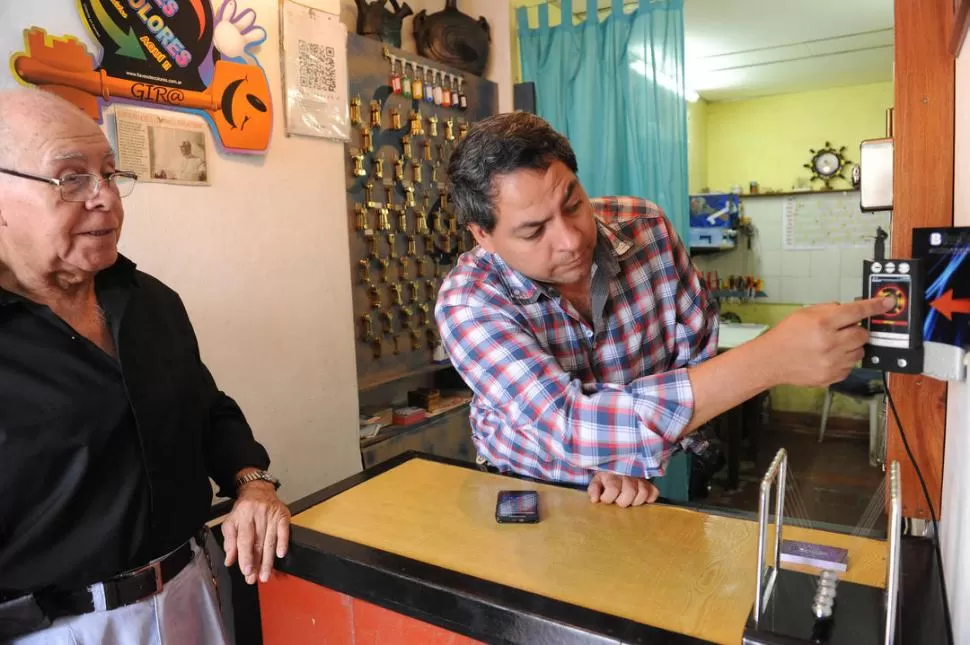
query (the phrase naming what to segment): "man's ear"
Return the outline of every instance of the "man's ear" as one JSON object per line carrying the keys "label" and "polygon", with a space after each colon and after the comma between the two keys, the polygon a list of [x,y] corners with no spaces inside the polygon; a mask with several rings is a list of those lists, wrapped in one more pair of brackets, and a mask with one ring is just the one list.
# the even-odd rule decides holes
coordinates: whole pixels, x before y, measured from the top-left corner
{"label": "man's ear", "polygon": [[473,223],[469,223],[468,228],[472,234],[477,244],[490,253],[494,253],[495,249],[492,236],[483,229],[479,224]]}

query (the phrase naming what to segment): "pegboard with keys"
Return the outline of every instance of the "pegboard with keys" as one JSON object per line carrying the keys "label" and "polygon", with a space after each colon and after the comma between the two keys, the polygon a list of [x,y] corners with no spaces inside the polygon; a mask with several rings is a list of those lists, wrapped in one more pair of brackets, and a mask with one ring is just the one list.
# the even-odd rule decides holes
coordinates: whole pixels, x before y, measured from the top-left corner
{"label": "pegboard with keys", "polygon": [[[442,281],[461,253],[474,247],[472,235],[459,227],[449,201],[446,171],[451,152],[473,122],[497,112],[497,85],[402,50],[390,48],[375,40],[352,34],[348,38],[348,56],[351,138],[345,146],[350,243],[358,383],[361,388],[387,383],[433,369],[433,350],[440,343],[433,314],[435,300]],[[402,62],[411,70],[423,70],[419,91],[415,92],[417,74],[410,75],[410,92],[403,91]]]}

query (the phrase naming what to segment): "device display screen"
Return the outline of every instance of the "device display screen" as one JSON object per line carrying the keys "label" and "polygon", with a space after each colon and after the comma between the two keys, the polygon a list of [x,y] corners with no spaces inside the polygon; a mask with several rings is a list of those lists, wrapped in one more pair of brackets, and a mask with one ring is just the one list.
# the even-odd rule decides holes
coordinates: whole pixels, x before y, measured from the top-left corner
{"label": "device display screen", "polygon": [[913,231],[913,256],[922,259],[926,268],[924,302],[923,340],[963,347],[970,344],[970,227],[949,228],[921,228]]}
{"label": "device display screen", "polygon": [[878,338],[893,339],[907,339],[910,332],[911,324],[911,278],[906,275],[874,275],[869,277],[870,283],[870,292],[874,298],[892,296],[896,301],[896,306],[887,313],[872,317],[870,321],[871,343],[878,346]]}
{"label": "device display screen", "polygon": [[496,509],[496,521],[502,523],[534,523],[539,521],[538,508],[538,493],[534,491],[499,491]]}

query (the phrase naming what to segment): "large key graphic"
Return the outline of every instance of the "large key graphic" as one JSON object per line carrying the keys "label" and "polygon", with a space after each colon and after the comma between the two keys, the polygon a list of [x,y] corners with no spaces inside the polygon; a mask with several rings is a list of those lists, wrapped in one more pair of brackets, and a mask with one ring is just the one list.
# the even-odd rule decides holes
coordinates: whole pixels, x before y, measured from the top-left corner
{"label": "large key graphic", "polygon": [[83,44],[72,38],[49,38],[44,29],[32,28],[25,31],[27,51],[12,56],[12,69],[22,81],[58,95],[81,108],[100,123],[102,104],[117,100],[150,103],[176,108],[202,110],[211,121],[224,147],[240,152],[262,151],[268,147],[272,129],[272,116],[270,92],[266,76],[255,66],[223,60],[215,61],[211,84],[203,91],[194,91],[109,76],[102,70],[95,69],[94,59]]}

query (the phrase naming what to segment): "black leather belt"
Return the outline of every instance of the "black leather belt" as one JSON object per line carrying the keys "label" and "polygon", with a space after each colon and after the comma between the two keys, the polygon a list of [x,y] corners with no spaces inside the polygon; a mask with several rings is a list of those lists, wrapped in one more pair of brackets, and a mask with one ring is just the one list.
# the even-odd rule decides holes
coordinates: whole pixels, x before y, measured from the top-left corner
{"label": "black leather belt", "polygon": [[[137,603],[162,591],[165,585],[182,571],[194,559],[191,544],[187,541],[174,551],[157,561],[143,567],[126,572],[101,584],[104,591],[105,610],[110,610]],[[85,590],[65,593],[61,592],[45,591],[35,594],[38,603],[48,617],[52,620],[62,617],[84,614],[95,610],[94,599],[91,591]]]}
{"label": "black leather belt", "polygon": [[[145,566],[125,572],[99,584],[104,591],[105,610],[112,610],[139,602],[162,591],[165,585],[179,574],[194,559],[190,540],[157,561]],[[88,587],[77,591],[40,590],[30,594],[16,594],[0,595],[0,624],[4,618],[2,609],[6,603],[23,605],[27,603],[35,606],[50,621],[63,617],[95,612],[94,596]],[[205,549],[205,533],[201,530],[195,537],[200,547]]]}

